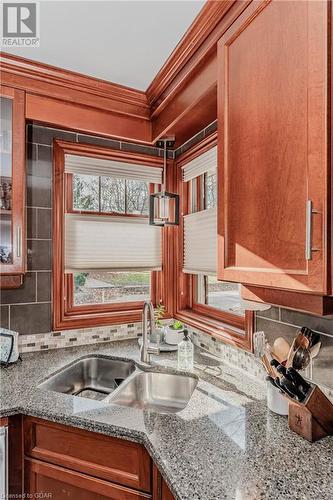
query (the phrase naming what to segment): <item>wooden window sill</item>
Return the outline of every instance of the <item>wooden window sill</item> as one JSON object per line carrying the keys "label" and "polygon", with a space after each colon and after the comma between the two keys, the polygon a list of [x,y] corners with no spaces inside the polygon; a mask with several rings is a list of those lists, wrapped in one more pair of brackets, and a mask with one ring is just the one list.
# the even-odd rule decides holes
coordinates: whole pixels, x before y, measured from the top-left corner
{"label": "wooden window sill", "polygon": [[190,309],[183,309],[185,310],[180,310],[173,316],[177,319],[192,327],[200,330],[211,335],[213,337],[239,348],[252,352],[253,348],[252,344],[253,324],[252,315],[248,313],[245,319],[245,328],[243,329],[223,323],[223,322],[209,317],[205,315],[199,314]]}

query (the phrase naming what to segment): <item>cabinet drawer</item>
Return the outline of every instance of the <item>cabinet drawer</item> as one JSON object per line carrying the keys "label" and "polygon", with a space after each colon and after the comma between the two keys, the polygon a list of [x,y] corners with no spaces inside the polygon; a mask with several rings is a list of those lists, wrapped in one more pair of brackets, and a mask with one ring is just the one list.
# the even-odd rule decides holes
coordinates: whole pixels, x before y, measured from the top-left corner
{"label": "cabinet drawer", "polygon": [[30,457],[57,465],[102,479],[147,492],[151,492],[151,460],[144,447],[136,443],[54,423],[35,418],[27,417],[24,422],[25,455]]}
{"label": "cabinet drawer", "polygon": [[79,472],[68,470],[58,466],[31,459],[25,459],[25,493],[31,495],[35,498],[50,498],[58,500],[66,500],[70,499],[77,500],[102,500],[106,499],[121,500],[138,500],[151,499],[151,495],[144,493],[135,491],[123,486],[113,484],[101,479],[87,476]]}

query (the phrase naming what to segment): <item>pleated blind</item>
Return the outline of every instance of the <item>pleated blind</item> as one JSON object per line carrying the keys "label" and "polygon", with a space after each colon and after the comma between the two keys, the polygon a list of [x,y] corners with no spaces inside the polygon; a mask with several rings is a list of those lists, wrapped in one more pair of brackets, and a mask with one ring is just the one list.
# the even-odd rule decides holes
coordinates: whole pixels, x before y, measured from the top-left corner
{"label": "pleated blind", "polygon": [[216,266],[217,256],[217,211],[215,207],[184,216],[184,249],[183,272],[193,274],[216,275],[217,265]]}
{"label": "pleated blind", "polygon": [[161,237],[161,232],[160,228],[148,225],[147,219],[142,219],[135,217],[118,217],[74,214],[65,214],[65,272],[70,273],[81,271],[106,270],[120,271],[135,270],[160,270],[162,266]]}
{"label": "pleated blind", "polygon": [[73,174],[93,175],[98,176],[113,177],[125,179],[145,181],[150,183],[161,184],[162,182],[162,168],[111,160],[107,160],[98,158],[65,154],[65,172]]}
{"label": "pleated blind", "polygon": [[201,155],[197,157],[189,162],[182,168],[183,174],[183,181],[186,182],[191,180],[209,171],[213,170],[217,168],[217,145]]}

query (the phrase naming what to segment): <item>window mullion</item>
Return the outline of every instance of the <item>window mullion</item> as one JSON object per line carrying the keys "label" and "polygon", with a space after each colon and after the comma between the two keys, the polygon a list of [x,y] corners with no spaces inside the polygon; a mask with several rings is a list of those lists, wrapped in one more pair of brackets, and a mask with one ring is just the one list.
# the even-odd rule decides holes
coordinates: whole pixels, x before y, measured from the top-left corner
{"label": "window mullion", "polygon": [[125,214],[127,214],[128,206],[127,192],[128,188],[127,179],[124,180],[125,186],[124,185],[125,191],[125,195],[124,206],[124,210]]}
{"label": "window mullion", "polygon": [[102,212],[101,195],[101,186],[102,188],[101,176],[99,176],[99,193],[98,191],[99,197],[98,196],[99,204],[99,210],[97,211]]}

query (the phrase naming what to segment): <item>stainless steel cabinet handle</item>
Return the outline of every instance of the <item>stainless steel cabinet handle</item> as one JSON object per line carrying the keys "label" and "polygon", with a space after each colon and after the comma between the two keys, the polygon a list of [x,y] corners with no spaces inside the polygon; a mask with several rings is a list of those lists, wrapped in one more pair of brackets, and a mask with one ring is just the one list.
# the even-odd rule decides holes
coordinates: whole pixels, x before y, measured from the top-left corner
{"label": "stainless steel cabinet handle", "polygon": [[18,226],[17,229],[17,257],[20,258],[21,256],[21,249],[22,245],[21,236],[21,226]]}
{"label": "stainless steel cabinet handle", "polygon": [[312,258],[312,252],[320,250],[317,248],[313,248],[312,245],[312,218],[313,214],[318,214],[319,212],[318,211],[313,209],[313,205],[312,200],[307,200],[306,205],[306,230],[305,251],[305,256],[306,260],[311,260]]}

